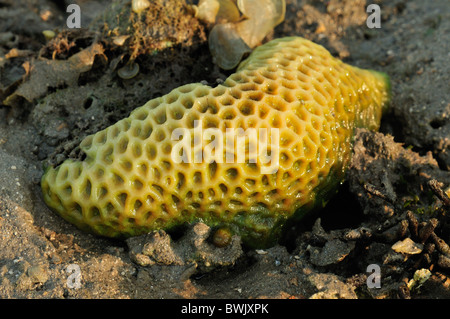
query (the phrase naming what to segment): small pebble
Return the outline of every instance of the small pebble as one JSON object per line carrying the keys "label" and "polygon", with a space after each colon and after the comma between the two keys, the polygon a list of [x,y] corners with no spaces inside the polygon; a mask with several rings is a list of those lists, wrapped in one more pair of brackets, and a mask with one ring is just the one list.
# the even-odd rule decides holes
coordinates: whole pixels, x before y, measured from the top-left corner
{"label": "small pebble", "polygon": [[34,265],[27,269],[27,274],[30,279],[34,282],[40,283],[44,283],[47,281],[48,277],[48,275],[46,269],[41,265]]}
{"label": "small pebble", "polygon": [[223,228],[219,228],[221,229],[216,230],[213,236],[213,244],[217,247],[222,248],[228,246],[231,242],[232,237],[231,232],[227,229]]}

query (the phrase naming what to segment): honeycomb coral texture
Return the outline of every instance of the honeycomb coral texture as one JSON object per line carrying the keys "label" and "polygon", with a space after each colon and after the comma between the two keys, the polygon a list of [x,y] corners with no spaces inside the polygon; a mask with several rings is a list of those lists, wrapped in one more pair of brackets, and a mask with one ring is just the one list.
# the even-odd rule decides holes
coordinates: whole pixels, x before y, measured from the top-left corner
{"label": "honeycomb coral texture", "polygon": [[[364,70],[347,65],[331,56],[324,48],[307,40],[298,37],[274,40],[256,49],[224,83],[214,88],[197,83],[179,87],[166,95],[152,100],[133,111],[129,117],[85,139],[80,146],[86,155],[85,161],[67,160],[57,168],[49,168],[41,180],[45,202],[66,219],[81,228],[98,234],[112,237],[137,235],[161,228],[166,229],[199,219],[212,226],[226,226],[252,245],[261,246],[277,237],[285,221],[296,214],[301,215],[328,200],[344,177],[344,172],[350,158],[353,131],[356,126],[378,129],[382,110],[388,99],[388,87],[385,78],[377,72]],[[179,141],[173,139],[172,132],[181,127],[193,137],[197,122],[203,129],[214,128],[225,133],[227,129],[278,129],[279,139],[276,143],[277,169],[263,175],[264,164],[259,156],[255,162],[250,162],[248,154],[248,138],[244,162],[226,160],[226,148],[216,161],[186,162],[174,163],[172,150]]]}

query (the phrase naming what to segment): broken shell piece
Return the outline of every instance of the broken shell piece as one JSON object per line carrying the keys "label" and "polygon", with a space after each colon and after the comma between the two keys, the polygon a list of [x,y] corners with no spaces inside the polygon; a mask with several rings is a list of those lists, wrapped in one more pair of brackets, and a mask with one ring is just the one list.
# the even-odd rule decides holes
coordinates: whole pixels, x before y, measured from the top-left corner
{"label": "broken shell piece", "polygon": [[139,64],[135,63],[136,62],[131,62],[119,69],[117,72],[120,78],[125,79],[130,79],[136,76],[139,72]]}
{"label": "broken shell piece", "polygon": [[216,23],[233,22],[237,22],[240,18],[240,14],[238,9],[235,4],[232,0],[219,0],[220,7],[216,17]]}
{"label": "broken shell piece", "polygon": [[240,18],[240,14],[238,9],[233,1],[229,0],[201,0],[199,3],[197,12],[196,17],[200,20],[212,24],[216,23],[237,22]]}
{"label": "broken shell piece", "polygon": [[259,19],[263,16],[258,15],[264,12],[269,15],[263,18],[272,19],[274,23],[279,24],[284,20],[285,14],[285,6],[286,8],[285,0],[238,0],[237,5],[240,11],[248,18],[252,18]]}
{"label": "broken shell piece", "polygon": [[208,39],[210,52],[214,58],[217,65],[223,69],[228,70],[232,69],[238,65],[244,55],[245,54],[251,52],[251,50],[235,30],[235,25],[231,23],[217,25],[212,29]]}
{"label": "broken shell piece", "polygon": [[149,7],[150,6],[150,2],[147,0],[132,0],[132,11],[138,14]]}
{"label": "broken shell piece", "polygon": [[116,36],[111,39],[113,39],[113,43],[118,46],[122,46],[125,42],[130,36],[131,35],[119,35],[121,36]]}
{"label": "broken shell piece", "polygon": [[[282,22],[285,16],[285,0],[239,0],[237,2],[239,9],[248,19],[237,24],[237,31],[241,37],[250,48],[254,47],[261,43],[261,42],[273,28]],[[264,16],[264,20],[260,18]]]}
{"label": "broken shell piece", "polygon": [[216,21],[216,17],[219,11],[220,5],[218,0],[200,0],[199,4],[198,4],[196,17],[200,20],[207,23],[213,23]]}
{"label": "broken shell piece", "polygon": [[400,253],[412,255],[421,253],[423,249],[423,245],[421,244],[416,243],[409,238],[407,238],[402,241],[397,242],[391,247],[395,252]]}
{"label": "broken shell piece", "polygon": [[49,41],[55,37],[56,35],[56,33],[54,31],[50,30],[46,30],[42,31],[42,33],[47,41]]}
{"label": "broken shell piece", "polygon": [[[272,31],[275,26],[279,24],[284,20],[286,7],[285,0],[238,0],[236,5],[236,1],[232,0],[200,0],[197,10],[196,18],[214,26],[209,35],[209,45],[211,53],[215,59],[215,63],[220,67],[226,70],[230,70],[238,65],[245,53],[251,52],[251,48],[253,48],[260,44],[265,37]],[[246,19],[241,22],[241,11]]]}
{"label": "broken shell piece", "polygon": [[414,274],[413,279],[410,280],[407,285],[410,290],[417,289],[421,286],[431,277],[431,273],[430,270],[424,268],[422,269],[416,270]]}

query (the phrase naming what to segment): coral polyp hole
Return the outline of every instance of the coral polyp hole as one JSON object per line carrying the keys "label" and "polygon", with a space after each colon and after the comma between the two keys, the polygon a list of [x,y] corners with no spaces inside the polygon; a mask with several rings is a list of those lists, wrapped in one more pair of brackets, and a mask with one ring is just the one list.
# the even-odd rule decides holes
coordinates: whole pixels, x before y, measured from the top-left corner
{"label": "coral polyp hole", "polygon": [[118,152],[121,153],[125,153],[127,149],[129,141],[128,137],[125,136],[119,141],[118,146]]}
{"label": "coral polyp hole", "polygon": [[153,127],[150,125],[146,125],[141,131],[141,136],[140,134],[141,139],[146,140],[144,139],[148,139],[151,135],[153,131]]}
{"label": "coral polyp hole", "polygon": [[136,190],[141,190],[143,188],[143,184],[140,180],[136,179],[136,181],[135,179],[133,185]]}
{"label": "coral polyp hole", "polygon": [[144,121],[148,116],[148,111],[144,109],[142,109],[138,111],[140,112],[135,115],[135,116],[137,120]]}
{"label": "coral polyp hole", "polygon": [[104,144],[106,141],[106,132],[102,131],[103,132],[100,132],[95,135],[94,142],[98,144]]}
{"label": "coral polyp hole", "polygon": [[281,126],[282,122],[280,117],[278,116],[274,116],[271,120],[271,124],[273,128],[279,128]]}
{"label": "coral polyp hole", "polygon": [[246,185],[250,186],[250,187],[255,185],[256,183],[257,182],[253,179],[246,179],[245,181]]}
{"label": "coral polyp hole", "polygon": [[264,71],[263,70],[262,75],[266,78],[272,80],[276,80],[277,78],[277,74],[274,72],[272,72],[268,70]]}
{"label": "coral polyp hole", "polygon": [[84,189],[84,190],[86,197],[90,197],[92,188],[91,180],[90,182],[89,178],[86,182]]}
{"label": "coral polyp hole", "polygon": [[177,189],[181,189],[185,184],[185,177],[183,173],[178,173],[178,178]]}
{"label": "coral polyp hole", "polygon": [[126,159],[124,160],[120,163],[120,164],[122,168],[126,171],[128,171],[128,172],[132,170],[132,164],[130,160]]}
{"label": "coral polyp hole", "polygon": [[258,91],[253,91],[255,92],[250,92],[248,93],[248,97],[250,100],[257,101],[261,101],[263,99],[264,95],[262,92]]}
{"label": "coral polyp hole", "polygon": [[155,137],[156,141],[160,142],[164,140],[166,136],[165,137],[165,132],[161,129],[159,129],[159,130],[155,132]]}
{"label": "coral polyp hole", "polygon": [[222,118],[225,120],[231,120],[235,118],[236,116],[236,114],[234,110],[230,110],[226,112],[222,115]]}
{"label": "coral polyp hole", "polygon": [[151,195],[148,195],[146,198],[146,203],[149,205],[153,203],[154,203],[155,200],[154,199]]}
{"label": "coral polyp hole", "polygon": [[200,98],[209,94],[210,87],[204,86],[200,87],[198,87],[193,91],[194,95],[198,98]]}
{"label": "coral polyp hole", "polygon": [[66,187],[65,186],[64,191],[67,195],[71,195],[72,193],[72,188],[70,185]]}
{"label": "coral polyp hole", "polygon": [[134,204],[134,210],[137,212],[143,205],[141,201],[140,200],[136,200]]}
{"label": "coral polyp hole", "polygon": [[230,204],[233,205],[237,206],[241,206],[244,204],[240,201],[236,200],[230,200]]}
{"label": "coral polyp hole", "polygon": [[103,153],[102,157],[103,161],[107,164],[111,164],[113,162],[112,157],[113,152],[113,148],[112,146],[108,146],[108,147]]}
{"label": "coral polyp hole", "polygon": [[225,184],[221,183],[220,185],[219,183],[219,188],[220,188],[223,194],[227,194],[228,190],[228,188]]}
{"label": "coral polyp hole", "polygon": [[258,111],[259,115],[260,118],[263,119],[266,117],[269,112],[270,111],[266,108],[261,106]]}
{"label": "coral polyp hole", "polygon": [[108,193],[108,191],[106,187],[102,186],[99,190],[99,199],[101,199],[105,197]]}
{"label": "coral polyp hole", "polygon": [[159,194],[163,196],[164,195],[164,191],[163,188],[158,185],[154,184],[152,184],[152,187],[156,190],[157,190]]}
{"label": "coral polyp hole", "polygon": [[122,194],[118,195],[118,200],[119,198],[120,203],[124,208],[126,204],[126,202],[128,195],[127,193],[120,193]]}
{"label": "coral polyp hole", "polygon": [[93,207],[89,210],[89,214],[91,219],[100,218],[101,214],[100,215],[100,210],[96,207],[95,206]]}
{"label": "coral polyp hole", "polygon": [[153,144],[148,144],[146,147],[146,151],[147,157],[151,160],[155,159],[157,155],[157,149],[155,145]]}
{"label": "coral polyp hole", "polygon": [[209,178],[212,180],[213,178],[214,180],[217,170],[217,163],[214,161],[209,164],[208,165]]}
{"label": "coral polyp hole", "polygon": [[132,131],[132,135],[135,137],[139,137],[141,134],[141,127],[138,125],[137,125],[133,127]]}
{"label": "coral polyp hole", "polygon": [[112,179],[115,185],[122,185],[124,182],[123,178],[119,175],[115,173],[113,173],[113,179]]}
{"label": "coral polyp hole", "polygon": [[161,165],[164,169],[164,170],[169,171],[171,170],[172,166],[171,162],[169,161],[163,161],[162,160]]}
{"label": "coral polyp hole", "polygon": [[170,111],[171,117],[176,120],[179,120],[183,117],[184,113],[184,112],[178,109],[174,109]]}
{"label": "coral polyp hole", "polygon": [[254,107],[253,103],[252,103],[248,101],[244,101],[239,107],[240,112],[245,116],[250,115],[254,113]]}
{"label": "coral polyp hole", "polygon": [[230,94],[233,98],[238,100],[241,99],[242,94],[241,91],[242,90],[238,90],[233,88],[233,89],[230,90]]}
{"label": "coral polyp hole", "polygon": [[142,148],[141,144],[137,143],[135,143],[132,148],[132,152],[134,156],[135,158],[136,156],[136,158],[141,156],[142,154]]}
{"label": "coral polyp hole", "polygon": [[164,154],[170,155],[172,150],[172,145],[169,141],[168,143],[166,143],[162,146],[162,150]]}
{"label": "coral polyp hole", "polygon": [[195,172],[193,178],[194,183],[202,183],[202,176],[201,172]]}
{"label": "coral polyp hole", "polygon": [[234,99],[230,96],[223,96],[225,97],[221,98],[220,103],[225,106],[229,105],[233,105],[234,103]]}
{"label": "coral polyp hole", "polygon": [[256,91],[257,89],[257,85],[254,83],[253,83],[249,82],[251,83],[246,83],[241,85],[240,88],[241,90],[245,92],[246,91]]}
{"label": "coral polyp hole", "polygon": [[122,124],[122,128],[123,132],[125,132],[129,130],[131,126],[130,120],[131,121],[129,118],[127,118],[119,122]]}
{"label": "coral polyp hole", "polygon": [[153,212],[151,211],[147,211],[144,215],[144,219],[145,221],[149,221],[153,216]]}
{"label": "coral polyp hole", "polygon": [[148,168],[147,164],[143,163],[139,165],[138,166],[138,170],[141,174],[145,176],[147,173],[148,172]]}
{"label": "coral polyp hole", "polygon": [[161,174],[158,168],[156,167],[152,167],[152,173],[154,178],[159,179],[161,176]]}
{"label": "coral polyp hole", "polygon": [[179,93],[178,92],[174,92],[169,94],[166,96],[166,102],[167,104],[171,104],[177,101],[179,97]]}
{"label": "coral polyp hole", "polygon": [[73,214],[77,216],[78,218],[83,216],[82,215],[83,211],[82,208],[79,203],[75,202],[72,209]]}
{"label": "coral polyp hole", "polygon": [[175,205],[178,205],[181,201],[177,196],[173,195],[172,196],[172,200]]}
{"label": "coral polyp hole", "polygon": [[109,129],[110,135],[112,139],[117,138],[120,133],[120,129],[116,126],[112,126],[110,130]]}
{"label": "coral polyp hole", "polygon": [[67,179],[68,178],[69,170],[67,167],[64,167],[64,169],[59,170],[57,175],[57,179],[63,181]]}
{"label": "coral polyp hole", "polygon": [[115,210],[115,208],[113,204],[109,202],[108,202],[106,206],[104,207],[106,207],[106,211],[108,215],[112,215],[112,214]]}
{"label": "coral polyp hole", "polygon": [[189,97],[183,97],[181,101],[181,104],[187,109],[191,109],[193,107],[194,101],[192,98],[193,97],[187,96]]}
{"label": "coral polyp hole", "polygon": [[163,112],[161,112],[155,116],[155,119],[158,124],[164,124],[166,122],[167,118],[165,111]]}
{"label": "coral polyp hole", "polygon": [[190,205],[193,209],[198,210],[201,206],[199,203],[195,202],[193,203],[190,204]]}
{"label": "coral polyp hole", "polygon": [[197,114],[193,113],[194,114],[189,114],[187,120],[187,124],[188,128],[194,128],[198,125],[199,117]]}
{"label": "coral polyp hole", "polygon": [[238,170],[234,168],[231,168],[226,171],[226,177],[227,177],[232,180],[235,180],[238,176]]}

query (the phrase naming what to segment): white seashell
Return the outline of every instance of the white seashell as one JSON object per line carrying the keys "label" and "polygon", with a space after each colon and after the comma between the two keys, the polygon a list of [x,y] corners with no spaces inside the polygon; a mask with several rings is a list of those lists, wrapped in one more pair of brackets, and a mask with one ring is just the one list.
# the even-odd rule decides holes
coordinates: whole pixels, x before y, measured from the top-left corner
{"label": "white seashell", "polygon": [[394,244],[391,248],[396,252],[410,255],[417,254],[421,253],[423,249],[423,245],[416,243],[409,238],[407,238],[402,241],[399,241]]}
{"label": "white seashell", "polygon": [[132,11],[138,14],[149,7],[150,6],[150,2],[147,0],[132,0]]}

